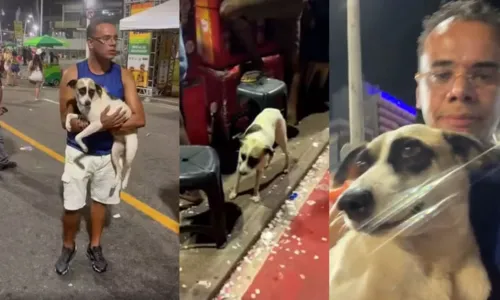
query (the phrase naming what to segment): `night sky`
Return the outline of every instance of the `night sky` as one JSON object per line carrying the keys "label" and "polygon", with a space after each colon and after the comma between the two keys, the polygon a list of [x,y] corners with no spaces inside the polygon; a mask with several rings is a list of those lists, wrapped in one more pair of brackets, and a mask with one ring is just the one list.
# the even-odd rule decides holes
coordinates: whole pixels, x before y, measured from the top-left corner
{"label": "night sky", "polygon": [[[415,88],[414,75],[417,69],[417,39],[421,31],[423,18],[437,10],[442,1],[438,0],[413,1],[391,0],[383,0],[371,1],[361,0],[361,26],[362,64],[364,79],[372,84],[379,85],[381,89],[410,104],[415,106]],[[347,84],[347,27],[346,0],[330,1],[332,14],[330,16],[331,31],[330,44],[330,61],[334,92]],[[500,5],[500,1],[489,1]]]}

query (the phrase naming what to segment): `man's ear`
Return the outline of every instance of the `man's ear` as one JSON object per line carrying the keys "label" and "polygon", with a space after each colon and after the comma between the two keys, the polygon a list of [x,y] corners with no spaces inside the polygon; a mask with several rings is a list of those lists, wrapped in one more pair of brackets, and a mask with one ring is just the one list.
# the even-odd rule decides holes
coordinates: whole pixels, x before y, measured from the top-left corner
{"label": "man's ear", "polygon": [[102,97],[103,90],[101,86],[97,84],[95,84],[96,88],[96,93],[100,96],[98,97]]}
{"label": "man's ear", "polygon": [[485,167],[499,161],[500,156],[499,156],[497,151],[490,151],[488,147],[472,136],[466,134],[451,132],[443,132],[443,138],[450,146],[454,155],[455,154],[464,163],[472,162],[468,166],[469,169],[475,169]]}
{"label": "man's ear", "polygon": [[78,80],[72,79],[74,80],[70,80],[67,85],[69,87],[73,89],[76,87],[77,81]]}
{"label": "man's ear", "polygon": [[345,181],[354,179],[361,175],[358,170],[356,164],[356,160],[360,152],[366,149],[366,145],[361,145],[350,152],[344,159],[341,163],[337,170],[333,173],[333,189],[342,186],[345,182]]}
{"label": "man's ear", "polygon": [[421,101],[419,96],[419,92],[418,83],[417,81],[417,86],[415,91],[416,99],[416,108],[421,110],[422,109],[421,105]]}

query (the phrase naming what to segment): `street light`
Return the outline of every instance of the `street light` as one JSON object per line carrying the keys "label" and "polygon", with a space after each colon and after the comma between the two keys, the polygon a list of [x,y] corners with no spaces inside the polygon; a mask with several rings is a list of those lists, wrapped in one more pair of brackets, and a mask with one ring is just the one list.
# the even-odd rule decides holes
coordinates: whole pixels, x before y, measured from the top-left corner
{"label": "street light", "polygon": [[1,34],[2,33],[1,35],[0,33],[0,43],[1,41],[3,44],[3,31],[2,26],[3,16],[5,16],[5,12],[2,8],[0,12],[0,13],[2,17],[1,19],[0,17],[0,32]]}
{"label": "street light", "polygon": [[[87,28],[90,24],[90,20],[88,16],[89,13],[87,12],[91,9],[94,9],[96,5],[96,0],[84,0],[85,11],[86,15],[86,26]],[[90,55],[90,51],[89,50],[87,42],[86,45],[86,58],[88,59]]]}

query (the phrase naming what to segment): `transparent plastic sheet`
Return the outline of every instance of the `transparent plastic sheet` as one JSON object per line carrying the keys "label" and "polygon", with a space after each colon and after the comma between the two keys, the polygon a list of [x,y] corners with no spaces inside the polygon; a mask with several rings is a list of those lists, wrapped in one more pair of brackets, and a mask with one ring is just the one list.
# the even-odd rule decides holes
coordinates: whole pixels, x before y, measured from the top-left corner
{"label": "transparent plastic sheet", "polygon": [[[441,215],[454,208],[458,200],[468,199],[468,193],[471,186],[480,179],[469,183],[469,188],[456,185],[456,192],[452,192],[427,207],[412,215],[383,234],[376,232],[380,225],[392,220],[395,216],[408,215],[408,212],[421,203],[435,190],[454,181],[457,176],[468,176],[470,170],[468,167],[499,147],[494,146],[465,163],[447,170],[429,178],[423,183],[408,189],[402,190],[390,196],[390,205],[353,229],[344,223],[345,213],[338,211],[336,201],[357,181],[347,182],[342,186],[330,192],[330,197],[337,197],[330,200],[330,300],[397,300],[405,299],[418,300],[454,300],[450,295],[457,292],[451,287],[445,287],[447,279],[439,282],[429,280],[432,270],[421,264],[424,260],[418,257],[422,249],[415,249],[415,243],[405,249],[405,240],[411,239],[418,242],[419,236],[425,236],[427,230],[438,232],[442,229],[456,228],[456,233],[460,235],[467,231],[467,238],[472,239],[474,253],[479,260],[479,256],[468,218],[468,202],[465,203],[465,214],[455,214],[455,218],[451,218],[449,213],[445,222],[438,221]],[[487,300],[490,286],[483,286],[463,292],[470,295],[458,299]],[[481,264],[479,271],[464,275],[463,281],[470,280],[469,288],[475,284],[474,275],[480,282],[488,279],[480,260],[475,262]],[[349,256],[351,262],[346,266],[343,260]],[[459,253],[463,249],[457,249],[452,255]],[[349,239],[350,246],[346,246],[346,239]],[[443,236],[444,243],[450,239]],[[466,218],[467,229],[463,227]],[[378,263],[370,263],[374,260],[378,260]],[[365,239],[362,243],[356,240]],[[440,242],[437,238],[436,245]],[[437,274],[442,277],[447,275]],[[463,196],[465,190],[467,195]]]}

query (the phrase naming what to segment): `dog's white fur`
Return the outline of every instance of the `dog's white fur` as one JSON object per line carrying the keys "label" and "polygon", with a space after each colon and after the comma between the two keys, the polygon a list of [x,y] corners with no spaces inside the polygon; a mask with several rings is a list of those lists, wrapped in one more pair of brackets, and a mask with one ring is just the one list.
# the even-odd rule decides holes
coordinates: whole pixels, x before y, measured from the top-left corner
{"label": "dog's white fur", "polygon": [[[84,152],[88,152],[88,148],[83,142],[83,138],[87,137],[97,132],[103,128],[100,118],[102,113],[108,105],[110,109],[107,115],[111,115],[121,108],[125,113],[126,118],[129,119],[132,114],[131,110],[124,101],[117,99],[113,100],[109,95],[105,89],[99,86],[91,78],[81,78],[76,81],[71,83],[75,92],[77,106],[82,115],[91,123],[81,132],[76,135],[75,140]],[[131,171],[131,166],[136,154],[138,146],[138,142],[137,129],[121,134],[113,133],[114,138],[114,142],[112,147],[111,158],[116,171],[116,183],[121,182],[121,188],[124,189],[127,187]],[[70,113],[66,118],[66,129],[71,132],[71,126],[70,121],[79,115]],[[82,95],[77,91],[84,88],[88,89],[86,93]],[[92,96],[89,95],[89,89],[94,91]]]}
{"label": "dog's white fur", "polygon": [[[284,173],[288,173],[289,163],[289,154],[287,146],[287,133],[286,122],[280,110],[272,108],[266,108],[259,114],[246,130],[240,138],[241,142],[241,146],[239,152],[236,183],[234,188],[231,192],[229,198],[235,199],[239,191],[239,187],[241,176],[250,173],[254,168],[256,172],[255,177],[255,183],[251,199],[256,202],[260,202],[260,192],[259,194],[260,181],[263,171],[270,165],[273,155],[273,146],[275,141],[285,154],[285,164]],[[260,162],[255,166],[249,166],[247,158],[252,156],[258,157]]]}
{"label": "dog's white fur", "polygon": [[[469,220],[469,182],[467,168],[456,168],[467,160],[461,160],[453,153],[452,148],[444,139],[442,131],[421,125],[410,125],[379,136],[366,146],[373,153],[377,153],[377,161],[354,181],[345,192],[358,188],[371,188],[376,202],[375,216],[388,208],[394,208],[394,201],[402,191],[425,183],[429,178],[451,168],[458,170],[448,177],[440,177],[444,180],[421,199],[426,208],[431,208],[450,195],[455,195],[444,209],[435,217],[411,225],[404,231],[399,233],[399,228],[375,234],[362,229],[361,225],[346,217],[347,232],[330,251],[330,299],[372,300],[487,300],[491,287],[487,274],[481,260]],[[418,175],[402,178],[386,163],[392,141],[401,136],[409,136],[420,140],[431,147],[438,155],[430,168]],[[409,209],[392,215],[390,221],[402,221]]]}

